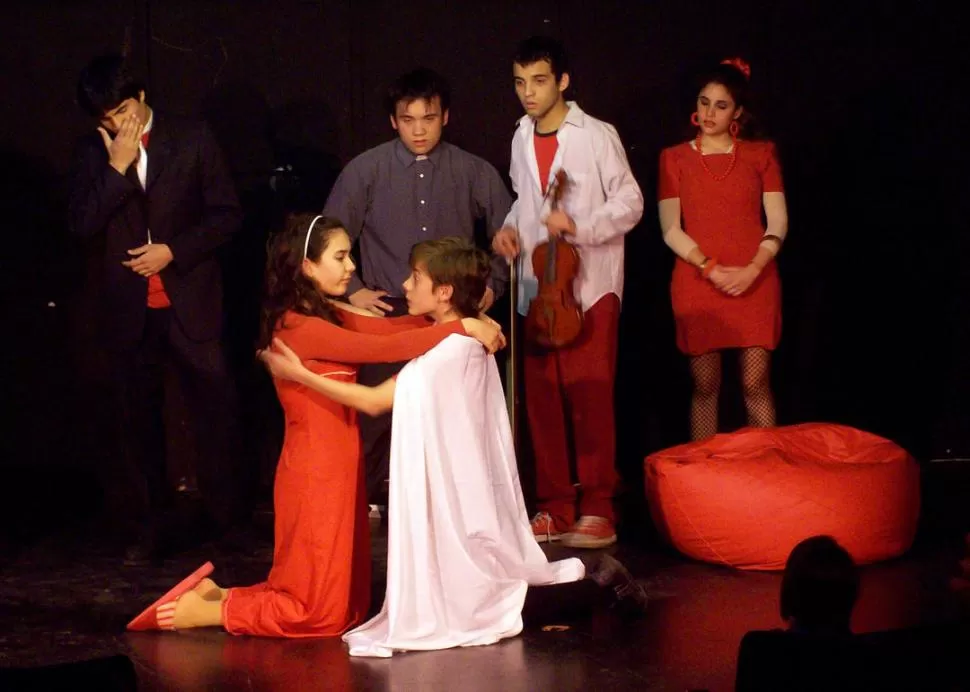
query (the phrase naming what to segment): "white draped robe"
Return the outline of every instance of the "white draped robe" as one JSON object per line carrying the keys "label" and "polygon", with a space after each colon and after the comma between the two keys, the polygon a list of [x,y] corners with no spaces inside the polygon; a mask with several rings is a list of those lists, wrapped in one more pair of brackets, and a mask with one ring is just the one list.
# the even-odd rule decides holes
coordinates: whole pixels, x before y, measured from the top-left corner
{"label": "white draped robe", "polygon": [[398,375],[395,393],[390,462],[388,565],[386,597],[380,614],[343,636],[352,656],[390,657],[394,651],[443,649],[451,647],[488,645],[522,631],[522,608],[528,586],[569,582],[584,578],[584,565],[577,557],[550,563],[533,536],[521,491],[506,404],[495,360],[474,339],[453,334],[425,355],[409,363]]}

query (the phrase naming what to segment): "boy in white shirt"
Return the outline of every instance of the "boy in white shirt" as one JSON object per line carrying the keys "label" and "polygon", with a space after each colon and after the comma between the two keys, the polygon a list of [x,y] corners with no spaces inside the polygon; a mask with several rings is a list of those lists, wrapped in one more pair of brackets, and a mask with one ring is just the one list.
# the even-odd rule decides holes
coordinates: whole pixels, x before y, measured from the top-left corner
{"label": "boy in white shirt", "polygon": [[[519,263],[519,311],[525,316],[539,288],[531,265],[535,246],[554,237],[564,238],[577,248],[581,265],[572,289],[583,313],[583,330],[573,343],[553,350],[527,344],[524,359],[525,403],[535,455],[538,510],[531,524],[538,542],[562,540],[569,547],[600,548],[616,542],[613,496],[616,487],[613,385],[615,377],[617,335],[624,274],[624,236],[641,219],[644,201],[615,128],[583,112],[575,102],[564,100],[571,79],[563,47],[549,37],[533,37],[520,44],[513,62],[516,93],[525,110],[512,141],[510,178],[518,197],[493,241],[493,250]],[[550,185],[561,169],[570,181],[556,209],[550,208]],[[570,449],[574,450],[579,490],[570,476]]]}

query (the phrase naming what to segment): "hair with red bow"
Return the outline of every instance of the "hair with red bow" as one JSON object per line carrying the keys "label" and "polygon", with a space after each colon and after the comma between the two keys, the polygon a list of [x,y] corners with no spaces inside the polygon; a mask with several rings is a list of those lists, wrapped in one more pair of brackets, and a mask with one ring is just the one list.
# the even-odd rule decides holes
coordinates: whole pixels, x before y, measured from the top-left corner
{"label": "hair with red bow", "polygon": [[705,71],[700,73],[695,80],[695,94],[700,94],[709,84],[717,84],[723,86],[731,96],[736,106],[742,108],[742,113],[737,121],[740,127],[740,131],[745,139],[760,138],[760,129],[753,120],[750,100],[751,84],[750,78],[751,70],[749,64],[739,57],[734,57],[710,63]]}
{"label": "hair with red bow", "polygon": [[731,58],[722,60],[721,64],[731,65],[737,69],[748,79],[750,79],[751,73],[751,69],[749,64],[739,57]]}

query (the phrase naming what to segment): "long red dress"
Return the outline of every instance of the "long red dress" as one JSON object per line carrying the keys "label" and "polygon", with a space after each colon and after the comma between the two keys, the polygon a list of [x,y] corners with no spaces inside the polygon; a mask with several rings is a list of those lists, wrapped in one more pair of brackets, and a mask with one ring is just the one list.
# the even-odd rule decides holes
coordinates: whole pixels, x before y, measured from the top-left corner
{"label": "long red dress", "polygon": [[[294,382],[276,380],[276,389],[285,414],[285,436],[274,485],[275,531],[274,562],[266,582],[248,587],[231,588],[223,605],[224,627],[229,633],[282,637],[310,637],[337,636],[363,621],[368,611],[370,596],[370,540],[356,412]],[[314,371],[348,383],[356,381],[358,363],[395,362],[416,358],[453,333],[465,334],[459,321],[429,327],[422,318],[405,317],[392,319],[366,318],[342,312],[342,327],[319,318],[288,313],[277,335]]]}
{"label": "long red dress", "polygon": [[[697,242],[702,252],[724,266],[746,266],[756,254],[765,230],[762,218],[762,193],[783,191],[781,172],[774,145],[767,142],[742,141],[738,143],[736,166],[723,180],[716,180],[703,166],[700,154],[688,142],[666,149],[661,153],[659,179],[659,200],[680,198],[684,231]],[[735,298],[719,291],[690,264],[678,257],[672,276],[671,291],[678,349],[691,356],[728,348],[762,347],[771,350],[777,346],[781,331],[781,287],[775,262],[769,263],[746,293]],[[728,169],[731,154],[708,154],[703,158],[712,173],[720,175]]]}

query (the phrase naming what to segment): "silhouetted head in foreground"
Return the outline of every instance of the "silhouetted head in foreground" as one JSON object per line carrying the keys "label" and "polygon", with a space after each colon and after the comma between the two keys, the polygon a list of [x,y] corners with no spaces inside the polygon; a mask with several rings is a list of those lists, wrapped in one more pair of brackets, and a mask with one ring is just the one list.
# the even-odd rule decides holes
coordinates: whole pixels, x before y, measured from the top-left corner
{"label": "silhouetted head in foreground", "polygon": [[782,581],[780,599],[780,613],[793,631],[817,633],[849,633],[851,616],[859,591],[859,572],[850,554],[830,536],[816,536],[800,542],[792,551],[786,563]]}

